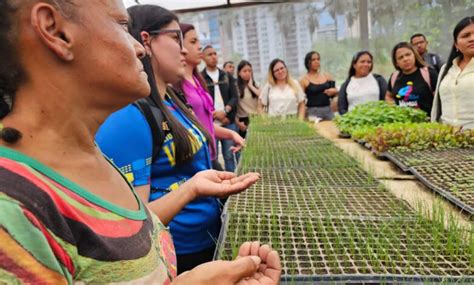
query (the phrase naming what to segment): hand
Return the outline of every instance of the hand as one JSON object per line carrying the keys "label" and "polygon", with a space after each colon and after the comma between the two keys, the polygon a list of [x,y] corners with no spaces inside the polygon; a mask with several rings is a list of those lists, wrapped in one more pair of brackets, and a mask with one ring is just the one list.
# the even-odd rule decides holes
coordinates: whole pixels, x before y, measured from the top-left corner
{"label": "hand", "polygon": [[273,285],[279,284],[280,280],[281,271],[282,269],[280,259],[277,252],[272,250],[268,245],[261,246],[259,242],[246,242],[241,245],[237,259],[238,260],[245,257],[250,256],[258,256],[261,260],[258,271],[252,276],[241,280],[237,285],[248,285],[252,284],[259,285]]}
{"label": "hand", "polygon": [[324,92],[327,96],[332,97],[336,96],[338,91],[337,90],[336,88],[330,88],[323,91],[323,94]]}
{"label": "hand", "polygon": [[238,121],[236,121],[237,127],[238,127],[240,131],[245,131],[247,130],[247,126],[242,122]]}
{"label": "hand", "polygon": [[241,150],[245,145],[245,139],[244,139],[237,133],[233,131],[232,130],[233,136],[232,140],[233,140],[235,145],[230,148],[230,150],[234,153],[235,153]]}
{"label": "hand", "polygon": [[251,75],[249,82],[248,80],[248,85],[253,87],[254,85],[252,76]]}
{"label": "hand", "polygon": [[236,177],[235,173],[209,170],[199,172],[180,187],[190,187],[191,190],[195,197],[202,197],[213,196],[221,198],[225,198],[233,194],[240,193],[252,185],[260,179],[260,174],[256,173],[249,173]]}
{"label": "hand", "polygon": [[230,120],[226,117],[225,117],[221,120],[220,120],[222,124],[223,126],[224,124],[224,126],[229,124],[230,122]]}
{"label": "hand", "polygon": [[213,114],[213,118],[218,120],[221,121],[225,118],[226,118],[226,113],[223,111],[214,111]]}
{"label": "hand", "polygon": [[182,284],[205,285],[212,284],[233,285],[237,284],[242,285],[252,284],[259,285],[275,285],[279,283],[281,271],[281,264],[277,253],[272,251],[268,245],[260,246],[259,242],[246,242],[241,247],[239,251],[239,255],[235,261],[218,261],[210,262],[200,265],[192,270],[184,273],[178,276],[173,283],[175,285]]}

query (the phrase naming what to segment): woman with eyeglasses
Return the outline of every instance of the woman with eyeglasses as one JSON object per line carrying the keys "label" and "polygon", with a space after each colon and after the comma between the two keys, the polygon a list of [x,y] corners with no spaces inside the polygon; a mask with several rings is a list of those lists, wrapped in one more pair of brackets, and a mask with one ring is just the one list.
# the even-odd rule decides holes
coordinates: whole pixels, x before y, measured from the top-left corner
{"label": "woman with eyeglasses", "polygon": [[338,92],[335,86],[335,82],[329,73],[322,73],[320,70],[320,62],[321,58],[319,53],[315,51],[312,51],[306,54],[304,63],[308,73],[299,81],[306,95],[307,99],[306,105],[307,107],[307,116],[309,120],[333,120],[334,115],[331,109],[331,103],[330,99],[336,96]]}
{"label": "woman with eyeglasses", "polygon": [[441,68],[438,86],[437,86],[431,114],[431,121],[440,121],[444,123],[456,126],[461,126],[466,129],[474,129],[474,99],[473,95],[474,83],[474,15],[463,19],[456,25],[453,31],[453,45],[447,63]]}
{"label": "woman with eyeglasses", "polygon": [[[168,229],[162,224],[155,213],[161,214],[160,210],[173,216],[187,202],[201,196],[224,195],[239,191],[249,186],[259,177],[255,174],[239,177],[224,172],[210,171],[200,172],[164,198],[145,205],[139,198],[132,187],[111,161],[106,159],[94,141],[96,131],[109,115],[136,100],[147,97],[151,92],[141,60],[145,55],[145,49],[127,31],[129,16],[121,1],[82,0],[78,2],[69,0],[42,1],[38,0],[0,0],[0,17],[3,21],[0,31],[0,95],[8,98],[14,103],[0,125],[0,284],[233,284],[243,280],[257,284],[278,284],[281,267],[276,252],[256,243],[244,243],[240,249],[238,260],[230,262],[215,262],[202,265],[186,274],[176,277],[175,253]],[[164,45],[174,52],[180,49],[173,35],[166,33],[152,39],[153,44]],[[144,117],[131,117],[131,128],[147,128]],[[133,142],[144,148],[150,144],[142,139]],[[136,146],[131,144],[120,147],[123,153]],[[140,167],[140,163],[134,163],[133,167]]]}
{"label": "woman with eyeglasses", "polygon": [[304,119],[305,113],[305,106],[304,108],[305,96],[303,91],[297,81],[293,79],[289,73],[286,65],[284,61],[280,59],[275,59],[269,64],[267,83],[262,87],[258,108],[260,113],[265,113],[271,116],[278,116],[297,115],[300,119]]}
{"label": "woman with eyeglasses", "polygon": [[180,28],[182,32],[184,40],[183,44],[187,52],[185,56],[186,63],[184,76],[180,81],[173,85],[178,90],[183,94],[187,102],[192,108],[195,115],[201,124],[209,134],[212,139],[212,144],[210,144],[210,152],[213,168],[217,170],[223,170],[217,158],[217,150],[215,144],[216,138],[219,140],[233,140],[235,145],[231,150],[234,153],[240,150],[245,143],[238,133],[214,123],[214,105],[213,100],[206,87],[206,83],[197,69],[202,59],[202,51],[200,41],[194,26],[190,24],[180,23]]}
{"label": "woman with eyeglasses", "polygon": [[[164,119],[161,123],[163,134],[156,157],[153,150],[157,145],[153,138],[155,129],[147,117],[145,106],[130,105],[111,115],[101,127],[96,137],[99,147],[125,174],[143,200],[154,205],[153,209],[164,224],[169,225],[176,251],[178,268],[178,274],[190,270],[198,265],[212,260],[221,224],[221,206],[218,198],[226,198],[226,193],[205,192],[207,185],[201,185],[205,194],[195,199],[186,193],[177,194],[181,185],[202,171],[212,169],[209,148],[209,144],[212,140],[206,131],[190,111],[179,99],[169,85],[177,82],[184,74],[186,49],[183,48],[183,42],[177,16],[164,8],[152,5],[137,5],[129,8],[130,20],[129,30],[136,40],[143,44],[148,55],[142,59],[151,87],[151,94],[146,102],[151,108],[152,112],[160,112]],[[173,195],[179,197],[179,202],[172,200]]]}
{"label": "woman with eyeglasses", "polygon": [[342,115],[353,109],[357,105],[372,101],[384,100],[387,89],[387,83],[383,76],[372,73],[373,67],[373,55],[368,51],[361,51],[356,53],[352,59],[347,79],[342,85],[339,91],[338,104],[338,112]]}
{"label": "woman with eyeglasses", "polygon": [[433,95],[437,81],[437,73],[433,68],[426,66],[424,61],[412,45],[406,42],[400,42],[393,47],[392,52],[392,62],[396,71],[392,73],[388,82],[388,86],[385,98],[387,102],[391,103],[395,102],[398,106],[418,108],[426,112],[428,116],[430,115],[433,101]]}

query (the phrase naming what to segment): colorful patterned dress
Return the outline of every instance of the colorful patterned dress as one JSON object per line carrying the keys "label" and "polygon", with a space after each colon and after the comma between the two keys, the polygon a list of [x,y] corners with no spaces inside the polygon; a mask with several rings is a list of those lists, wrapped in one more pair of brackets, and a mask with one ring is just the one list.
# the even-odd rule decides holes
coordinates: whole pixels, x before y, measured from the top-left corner
{"label": "colorful patterned dress", "polygon": [[110,203],[79,186],[38,161],[8,148],[0,147],[0,284],[90,284],[169,284],[176,275],[176,256],[170,234],[156,216],[147,210],[135,194],[141,208],[136,211],[126,209]]}

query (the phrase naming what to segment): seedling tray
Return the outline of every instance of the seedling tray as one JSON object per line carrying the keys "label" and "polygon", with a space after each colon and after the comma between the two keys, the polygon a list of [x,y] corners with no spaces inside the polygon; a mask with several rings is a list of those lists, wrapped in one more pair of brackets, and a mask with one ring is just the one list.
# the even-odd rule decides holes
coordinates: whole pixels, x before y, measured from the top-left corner
{"label": "seedling tray", "polygon": [[312,187],[325,186],[356,187],[377,186],[378,184],[374,178],[361,169],[354,167],[343,168],[337,169],[337,171],[329,169],[309,169],[305,167],[301,168],[264,168],[242,167],[239,173],[256,172],[260,173],[262,176],[259,182],[262,185],[303,186],[314,186]]}
{"label": "seedling tray", "polygon": [[383,156],[399,167],[402,171],[407,173],[410,172],[410,167],[402,160],[400,158],[396,153],[390,152],[385,152],[381,155]]}
{"label": "seedling tray", "polygon": [[474,148],[453,148],[455,149],[439,150],[409,151],[389,151],[382,154],[398,166],[405,172],[410,171],[410,167],[422,165],[432,165],[440,163],[445,163],[453,161],[456,162],[464,161],[474,163]]}
{"label": "seedling tray", "polygon": [[288,282],[301,280],[326,281],[332,280],[345,281],[357,280],[380,281],[398,280],[403,281],[453,280],[467,282],[474,282],[474,271],[471,258],[472,253],[466,240],[472,240],[472,234],[452,227],[445,231],[442,223],[426,220],[420,217],[415,219],[385,220],[296,217],[280,215],[236,213],[227,213],[216,253],[218,259],[230,260],[237,254],[239,245],[244,241],[255,240],[269,244],[281,255],[283,270],[283,279]]}
{"label": "seedling tray", "polygon": [[238,213],[242,212],[253,213],[263,213],[323,217],[350,217],[390,219],[404,217],[414,217],[415,211],[403,200],[397,198],[381,187],[304,187],[275,185],[269,186],[256,183],[257,184],[243,192],[228,199],[227,210],[232,213]]}
{"label": "seedling tray", "polygon": [[471,215],[474,214],[474,162],[455,162],[451,161],[446,163],[440,163],[432,165],[421,165],[412,167],[412,171],[419,180],[428,187]]}
{"label": "seedling tray", "polygon": [[326,145],[322,146],[314,146],[310,148],[297,148],[293,150],[283,149],[248,148],[244,152],[242,158],[242,166],[270,168],[299,168],[303,167],[310,168],[332,168],[353,167],[358,165],[357,161],[334,146],[330,145]]}

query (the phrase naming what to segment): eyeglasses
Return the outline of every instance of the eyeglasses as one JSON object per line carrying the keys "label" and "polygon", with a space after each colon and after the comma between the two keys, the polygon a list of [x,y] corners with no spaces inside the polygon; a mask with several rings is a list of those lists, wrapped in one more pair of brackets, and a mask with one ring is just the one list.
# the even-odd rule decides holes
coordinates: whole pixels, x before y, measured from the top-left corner
{"label": "eyeglasses", "polygon": [[163,30],[159,30],[151,31],[148,33],[151,35],[169,34],[173,34],[172,38],[179,44],[181,50],[183,49],[183,45],[184,41],[183,38],[183,34],[181,30],[179,29],[161,29]]}
{"label": "eyeglasses", "polygon": [[279,67],[281,68],[275,69],[274,68],[273,73],[276,73],[282,71],[286,69],[285,67]]}

